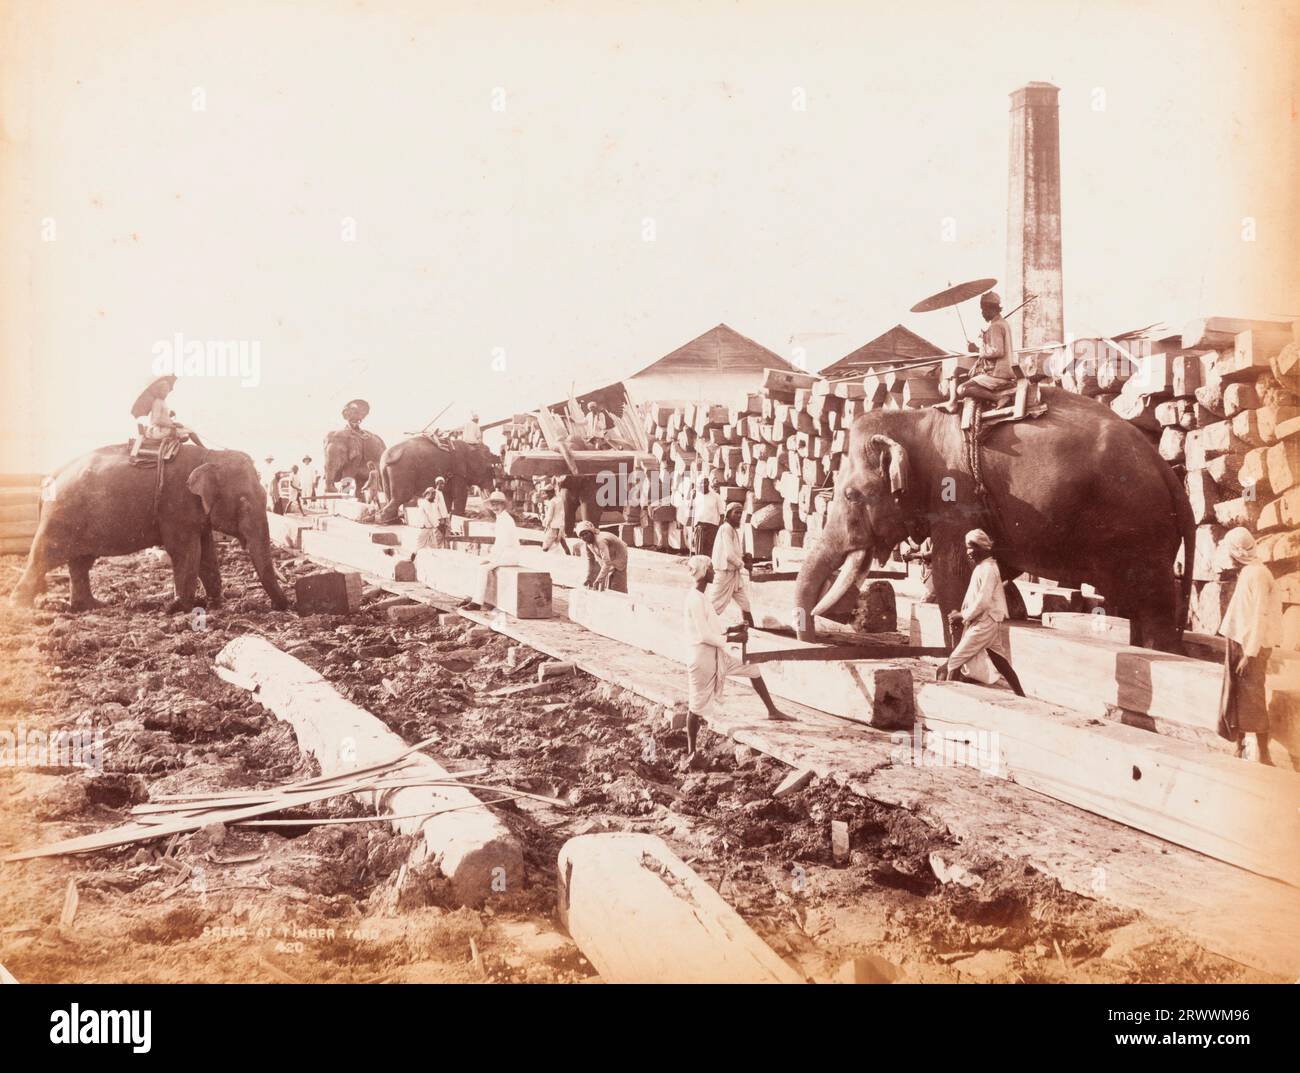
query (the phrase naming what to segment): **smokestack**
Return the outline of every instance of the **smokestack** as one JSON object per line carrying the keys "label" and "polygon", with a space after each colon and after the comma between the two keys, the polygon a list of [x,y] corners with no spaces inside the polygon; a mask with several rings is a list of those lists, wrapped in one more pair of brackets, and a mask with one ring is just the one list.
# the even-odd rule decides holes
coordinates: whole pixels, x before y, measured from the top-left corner
{"label": "smokestack", "polygon": [[1022,348],[1064,340],[1062,289],[1059,126],[1058,88],[1045,82],[1032,82],[1011,93],[1011,118],[1007,269],[1003,308],[1011,309],[1031,293],[1039,297],[1012,320],[1013,335]]}

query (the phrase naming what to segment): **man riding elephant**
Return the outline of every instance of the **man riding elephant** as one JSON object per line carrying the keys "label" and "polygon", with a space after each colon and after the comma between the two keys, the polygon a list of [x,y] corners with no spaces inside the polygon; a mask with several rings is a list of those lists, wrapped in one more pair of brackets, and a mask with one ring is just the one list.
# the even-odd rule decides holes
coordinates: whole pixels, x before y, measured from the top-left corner
{"label": "man riding elephant", "polygon": [[[969,570],[965,560],[964,534],[977,527],[991,534],[1002,578],[1012,579],[1024,572],[1057,579],[1060,584],[1090,583],[1104,596],[1107,613],[1130,619],[1133,643],[1177,652],[1188,604],[1195,523],[1182,485],[1142,432],[1093,399],[1044,386],[1047,413],[1032,421],[1011,422],[990,427],[981,450],[982,496],[971,473],[958,417],[936,409],[868,412],[855,419],[825,529],[800,570],[796,586],[796,628],[803,639],[814,637],[814,617],[834,607],[854,586],[873,558],[884,559],[902,540],[931,538],[934,589],[945,618],[960,607]],[[1181,542],[1185,566],[1179,587],[1173,566]],[[839,579],[823,594],[836,570]]]}
{"label": "man riding elephant", "polygon": [[385,449],[385,442],[375,433],[361,428],[361,421],[369,414],[369,404],[363,399],[354,399],[346,404],[342,412],[347,427],[328,432],[324,439],[325,462],[324,466],[325,490],[330,493],[336,490],[336,484],[346,478],[352,478],[358,497],[366,479],[370,463],[377,464]]}
{"label": "man riding elephant", "polygon": [[453,514],[463,514],[470,488],[475,487],[490,492],[499,466],[499,459],[484,445],[455,440],[444,446],[423,435],[407,439],[386,449],[378,462],[387,503],[378,520],[381,524],[393,524],[401,521],[401,507],[412,504],[424,489],[434,485],[438,477],[445,478],[448,506]]}
{"label": "man riding elephant", "polygon": [[152,546],[165,548],[173,564],[175,594],[168,611],[189,611],[195,604],[197,584],[201,579],[209,608],[221,602],[221,581],[213,531],[235,536],[247,551],[259,580],[277,610],[289,607],[273,566],[264,492],[251,457],[239,451],[213,450],[186,442],[164,466],[160,481],[157,468],[132,465],[128,444],[98,448],[67,464],[50,477],[26,567],[11,596],[15,603],[28,604],[46,588],[45,575],[61,565],[69,566],[72,611],[97,606],[90,587],[90,571],[97,557],[128,555]]}

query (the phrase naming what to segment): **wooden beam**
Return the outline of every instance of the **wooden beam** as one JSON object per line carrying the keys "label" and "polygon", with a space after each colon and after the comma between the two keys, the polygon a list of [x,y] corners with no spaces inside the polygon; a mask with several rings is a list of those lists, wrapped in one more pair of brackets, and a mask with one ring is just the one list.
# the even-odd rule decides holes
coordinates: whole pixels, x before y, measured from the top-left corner
{"label": "wooden beam", "polygon": [[1199,747],[1122,725],[1097,726],[1084,717],[1004,692],[967,685],[936,683],[918,689],[918,709],[928,731],[969,735],[995,754],[998,775],[1033,790],[1256,873],[1300,887],[1300,774],[1210,753]]}
{"label": "wooden beam", "polygon": [[605,833],[576,836],[562,846],[558,859],[560,921],[604,981],[610,983],[800,983],[802,978],[765,944],[724,900],[657,837],[645,834]]}

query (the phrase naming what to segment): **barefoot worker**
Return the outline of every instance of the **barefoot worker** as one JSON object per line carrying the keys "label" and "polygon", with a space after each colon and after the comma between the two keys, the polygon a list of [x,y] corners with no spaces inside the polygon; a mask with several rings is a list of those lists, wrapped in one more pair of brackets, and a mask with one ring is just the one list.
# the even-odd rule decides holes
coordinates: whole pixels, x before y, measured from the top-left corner
{"label": "barefoot worker", "polygon": [[[1221,546],[1229,561],[1220,565],[1229,570],[1239,570],[1235,587],[1218,632],[1227,639],[1223,688],[1221,694],[1218,734],[1236,744],[1235,755],[1269,765],[1269,718],[1265,688],[1266,669],[1273,648],[1280,644],[1282,628],[1281,600],[1271,570],[1259,561],[1255,539],[1246,527],[1236,527],[1228,532]],[[1254,756],[1247,757],[1246,734],[1254,735],[1256,748]]]}
{"label": "barefoot worker", "polygon": [[999,568],[992,554],[992,540],[984,530],[976,529],[967,533],[965,539],[967,556],[974,568],[961,610],[949,614],[954,630],[961,628],[961,636],[939,674],[940,680],[975,681],[988,685],[995,685],[1000,675],[1005,678],[1015,694],[1025,696],[1001,638],[1002,624],[1008,614]]}
{"label": "barefoot worker", "polygon": [[494,539],[489,555],[480,560],[480,564],[486,567],[474,599],[466,605],[468,609],[477,610],[486,604],[489,592],[494,586],[496,568],[521,565],[521,546],[516,524],[508,509],[508,502],[501,490],[494,490],[485,502],[495,516]]}
{"label": "barefoot worker", "polygon": [[437,477],[434,486],[426,488],[417,504],[419,531],[417,539],[417,550],[425,548],[434,549],[446,548],[450,516],[443,491],[446,479]]}
{"label": "barefoot worker", "polygon": [[743,577],[746,565],[742,538],[739,529],[743,508],[741,503],[733,502],[727,505],[724,524],[719,527],[713,540],[711,558],[716,579],[710,593],[713,609],[720,615],[733,600],[740,609],[745,625],[754,625],[750,604]]}
{"label": "barefoot worker", "polygon": [[726,677],[744,677],[749,679],[753,688],[765,705],[769,720],[789,720],[776,707],[757,666],[744,664],[725,648],[728,642],[721,622],[705,590],[714,577],[714,563],[706,555],[692,555],[685,564],[692,578],[692,586],[686,598],[684,609],[685,638],[688,648],[687,675],[688,679],[687,756],[688,762],[694,757],[701,718],[715,701],[721,698]]}
{"label": "barefoot worker", "polygon": [[575,531],[584,544],[588,565],[584,587],[628,593],[628,549],[626,544],[613,534],[598,530],[591,522],[584,520],[577,524]]}

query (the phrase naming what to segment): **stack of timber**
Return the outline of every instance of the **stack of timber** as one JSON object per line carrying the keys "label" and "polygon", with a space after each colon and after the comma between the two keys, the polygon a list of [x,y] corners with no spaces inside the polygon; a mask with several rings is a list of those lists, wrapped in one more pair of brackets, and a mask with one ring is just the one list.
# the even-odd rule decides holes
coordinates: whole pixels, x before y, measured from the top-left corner
{"label": "stack of timber", "polygon": [[[743,503],[742,532],[746,549],[758,561],[772,560],[777,549],[801,548],[823,528],[837,472],[847,451],[849,429],[855,417],[873,408],[919,408],[940,399],[938,365],[918,369],[880,368],[867,375],[836,382],[792,370],[766,369],[761,388],[728,405],[721,402],[682,405],[649,404],[641,408],[649,458],[616,484],[625,521],[620,535],[630,546],[687,548],[699,480],[706,477],[726,502]],[[593,451],[590,464],[599,472],[611,472],[611,462]]]}
{"label": "stack of timber", "polygon": [[1190,610],[1190,629],[1212,636],[1219,627],[1236,579],[1220,549],[1224,536],[1232,527],[1245,526],[1257,537],[1261,559],[1269,565],[1281,589],[1284,606],[1284,648],[1300,648],[1300,326],[1291,321],[1211,317],[1190,322],[1181,333],[1160,338],[1083,339],[1057,349],[1046,364],[1046,375],[1065,389],[1092,396],[1143,431],[1186,487],[1197,529],[1192,561],[1177,567],[1192,572],[1194,595]]}
{"label": "stack of timber", "polygon": [[31,542],[35,534],[39,513],[42,479],[39,475],[28,474],[24,475],[0,475],[0,554],[26,555],[30,549]]}

